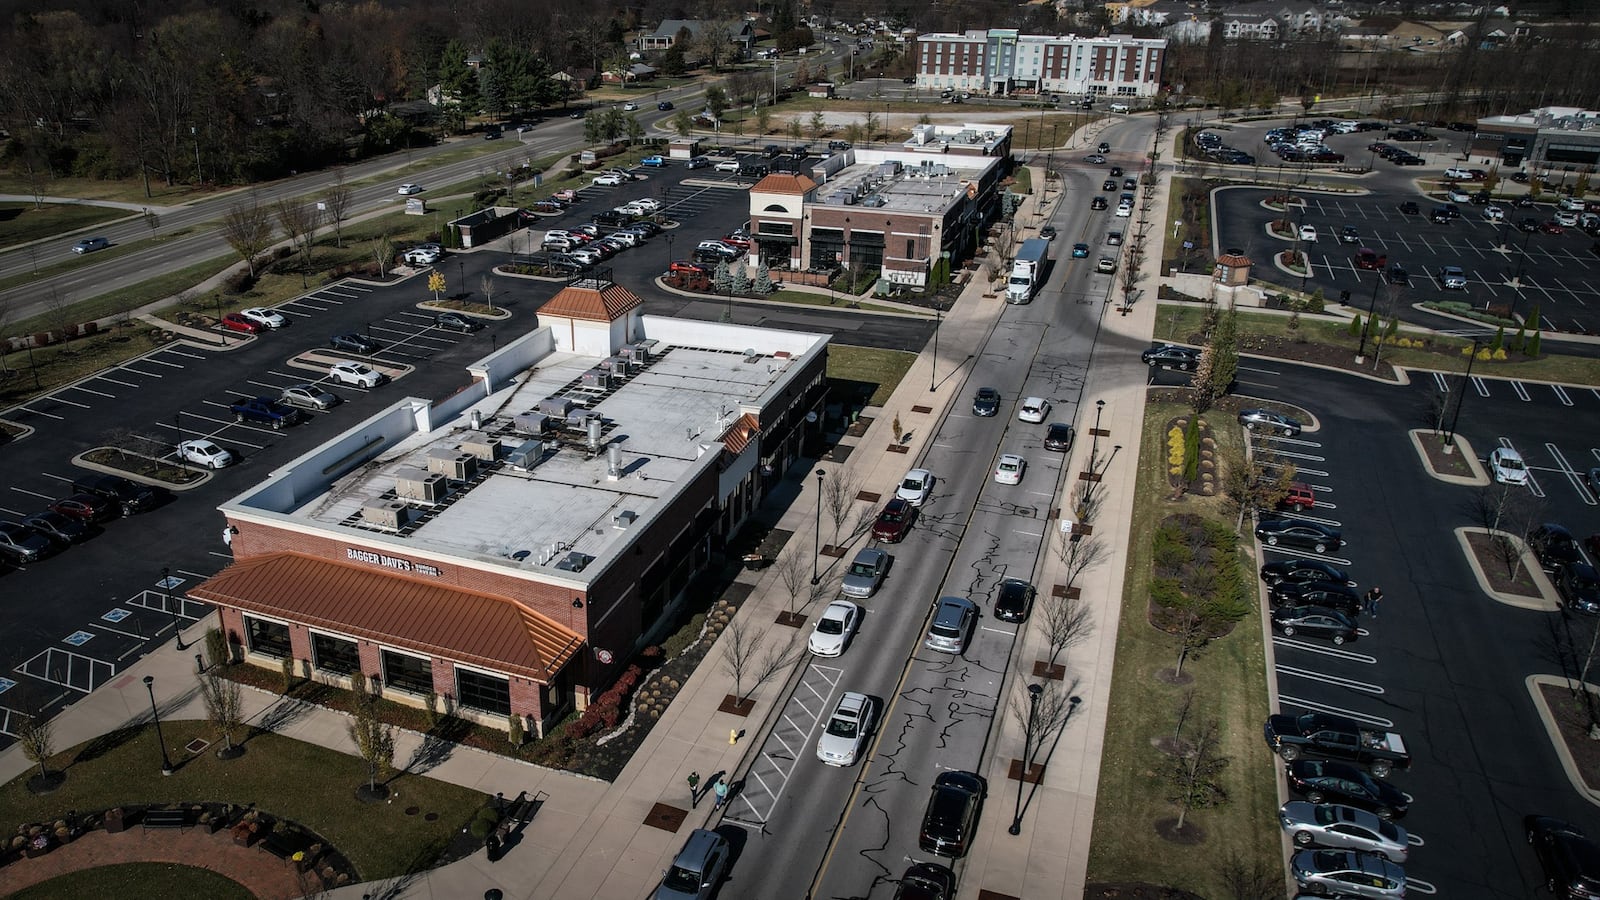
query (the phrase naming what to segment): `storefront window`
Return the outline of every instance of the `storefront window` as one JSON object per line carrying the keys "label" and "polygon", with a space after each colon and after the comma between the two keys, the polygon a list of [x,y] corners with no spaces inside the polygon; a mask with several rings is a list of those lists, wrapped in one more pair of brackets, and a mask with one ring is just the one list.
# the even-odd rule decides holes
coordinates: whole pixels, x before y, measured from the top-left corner
{"label": "storefront window", "polygon": [[245,621],[249,651],[281,659],[290,656],[292,652],[289,627],[284,624],[245,616]]}
{"label": "storefront window", "polygon": [[509,682],[507,678],[465,669],[457,668],[456,677],[459,703],[462,707],[507,716],[511,710],[509,692]]}
{"label": "storefront window", "polygon": [[385,679],[388,686],[418,694],[427,694],[434,691],[431,662],[427,659],[386,650],[381,653]]}
{"label": "storefront window", "polygon": [[317,669],[342,675],[347,675],[359,670],[359,654],[358,645],[353,641],[323,634],[313,633],[311,637],[313,656],[313,663]]}

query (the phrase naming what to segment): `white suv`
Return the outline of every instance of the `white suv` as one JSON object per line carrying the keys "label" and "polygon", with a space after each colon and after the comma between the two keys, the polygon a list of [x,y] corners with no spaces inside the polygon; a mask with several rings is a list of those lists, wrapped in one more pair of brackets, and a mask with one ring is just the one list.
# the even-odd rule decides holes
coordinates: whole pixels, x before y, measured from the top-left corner
{"label": "white suv", "polygon": [[334,380],[345,385],[367,388],[376,387],[386,379],[383,374],[361,363],[350,361],[342,361],[331,364],[328,375]]}

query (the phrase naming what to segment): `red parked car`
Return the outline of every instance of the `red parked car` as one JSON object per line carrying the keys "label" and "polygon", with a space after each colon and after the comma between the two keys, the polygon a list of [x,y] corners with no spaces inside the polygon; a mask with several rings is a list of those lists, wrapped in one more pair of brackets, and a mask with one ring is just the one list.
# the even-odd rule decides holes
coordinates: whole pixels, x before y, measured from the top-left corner
{"label": "red parked car", "polygon": [[677,273],[711,275],[712,271],[709,267],[695,263],[680,260],[672,262],[669,267],[669,273]]}
{"label": "red parked car", "polygon": [[890,500],[875,521],[872,531],[873,537],[881,541],[892,543],[900,542],[909,530],[916,515],[916,508],[904,499],[896,498]]}
{"label": "red parked car", "polygon": [[261,326],[238,313],[229,313],[222,316],[221,323],[225,329],[249,334],[257,334],[262,330]]}
{"label": "red parked car", "polygon": [[1373,270],[1381,270],[1387,266],[1387,255],[1381,255],[1369,248],[1363,247],[1358,250],[1354,258],[1355,265],[1360,269]]}
{"label": "red parked car", "polygon": [[750,238],[746,235],[736,232],[727,235],[719,239],[724,243],[737,247],[742,250],[749,251],[751,244]]}
{"label": "red parked car", "polygon": [[1542,222],[1540,226],[1540,231],[1546,234],[1559,235],[1564,233],[1564,228],[1557,222],[1553,219]]}
{"label": "red parked car", "polygon": [[119,509],[108,500],[95,494],[79,493],[50,503],[50,510],[88,523],[96,523],[115,518],[119,513]]}

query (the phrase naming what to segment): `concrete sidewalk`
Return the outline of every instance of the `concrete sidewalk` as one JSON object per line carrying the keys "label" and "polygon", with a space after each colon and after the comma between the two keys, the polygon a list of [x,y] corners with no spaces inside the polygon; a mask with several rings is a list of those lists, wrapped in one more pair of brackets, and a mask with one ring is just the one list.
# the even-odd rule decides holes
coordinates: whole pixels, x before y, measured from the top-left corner
{"label": "concrete sidewalk", "polygon": [[[455,746],[439,760],[414,732],[397,735],[396,765],[427,759],[426,775],[491,793],[544,792],[547,802],[504,857],[491,865],[485,853],[394,883],[357,885],[332,892],[332,896],[478,897],[495,888],[508,898],[581,898],[633,900],[648,893],[690,829],[713,821],[711,803],[689,810],[687,776],[725,771],[737,780],[751,751],[760,746],[785,692],[776,682],[756,692],[754,711],[745,719],[716,711],[733,686],[713,647],[613,784]],[[1005,765],[1020,754],[1021,735],[1006,712],[996,714],[990,757],[991,801],[974,851],[966,860],[961,897],[976,897],[980,889],[1021,897],[1081,897],[1121,590],[1121,552],[1142,418],[1144,377],[1135,360],[1108,358],[1091,368],[1084,403],[1105,399],[1101,459],[1114,443],[1122,445],[1106,473],[1096,530],[1116,552],[1080,580],[1085,596],[1094,598],[1096,622],[1092,640],[1068,659],[1068,684],[1083,700],[1052,755],[1038,796],[1029,802],[1021,838],[1005,834],[1015,783],[1005,778]],[[884,407],[866,412],[873,419],[861,437],[843,441],[851,450],[844,463],[820,462],[824,470],[843,466],[865,485],[891,484],[923,453],[963,383],[962,371],[997,323],[1002,306],[978,271],[943,320],[936,354],[925,349]],[[56,744],[64,748],[150,717],[142,677],[152,674],[163,718],[202,718],[205,714],[197,693],[195,650],[166,645],[55,718]],[[246,690],[247,715],[283,734],[353,754],[344,714]],[[740,571],[736,580],[753,586],[741,615],[767,622],[788,605],[776,571]],[[818,492],[814,478],[799,477],[796,496],[775,522],[802,540],[813,528]],[[1151,332],[1154,300],[1136,304],[1129,316],[1102,309],[1102,329],[1143,339]],[[1036,623],[1023,630],[1012,666],[1029,673],[1044,641]],[[657,803],[686,810],[686,819],[675,834],[644,823]],[[11,779],[29,767],[18,746],[0,753],[0,779]],[[1082,470],[1093,442],[1083,415],[1069,471]],[[1044,592],[1061,577],[1052,545],[1036,578]],[[911,434],[909,454],[891,450],[894,420]],[[1031,221],[1042,192],[1024,199],[1017,221]],[[202,639],[205,622],[191,626],[183,636],[188,643]],[[791,639],[798,647],[806,632],[796,628]],[[746,736],[730,744],[730,732],[742,729]]]}

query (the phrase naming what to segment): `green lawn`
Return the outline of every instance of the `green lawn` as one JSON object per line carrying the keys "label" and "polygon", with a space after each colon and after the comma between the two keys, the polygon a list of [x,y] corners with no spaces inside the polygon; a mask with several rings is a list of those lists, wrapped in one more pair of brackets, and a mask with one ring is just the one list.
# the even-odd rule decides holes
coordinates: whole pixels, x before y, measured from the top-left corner
{"label": "green lawn", "polygon": [[828,378],[868,383],[878,385],[868,405],[880,406],[885,403],[916,359],[917,354],[904,351],[835,345],[830,345],[826,373]]}
{"label": "green lawn", "polygon": [[125,900],[169,900],[173,898],[205,898],[209,900],[252,900],[253,895],[239,884],[214,872],[204,869],[167,863],[131,863],[92,868],[57,877],[10,895],[10,900],[78,900],[89,897]]}
{"label": "green lawn", "polygon": [[[188,202],[209,192],[195,190],[191,185],[180,183],[169,187],[159,181],[151,181],[149,185],[150,196],[146,196],[145,184],[141,179],[107,180],[84,178],[41,179],[36,188],[41,195],[127,202],[165,206],[176,205]],[[0,193],[32,195],[35,188],[26,175],[10,171],[0,172]]]}
{"label": "green lawn", "polygon": [[[1228,799],[1216,808],[1191,810],[1188,818],[1205,832],[1205,840],[1193,845],[1170,843],[1157,834],[1155,822],[1178,814],[1168,799],[1171,788],[1154,773],[1165,757],[1151,742],[1173,733],[1176,706],[1186,688],[1162,681],[1156,674],[1175,665],[1178,639],[1149,625],[1147,613],[1152,560],[1151,537],[1162,518],[1175,513],[1220,513],[1219,499],[1193,496],[1170,502],[1165,472],[1165,424],[1173,417],[1190,413],[1186,406],[1152,403],[1146,413],[1122,606],[1088,872],[1089,882],[1146,882],[1182,888],[1204,897],[1232,897],[1221,879],[1221,862],[1231,853],[1280,873],[1283,865],[1276,825],[1276,762],[1260,737],[1260,726],[1268,712],[1260,618],[1252,614],[1185,664],[1184,672],[1193,676],[1196,718],[1214,719],[1221,725],[1220,755],[1232,758],[1222,777]],[[1240,447],[1240,430],[1216,426],[1213,434],[1224,449]],[[1231,416],[1214,410],[1207,419],[1225,425]]]}
{"label": "green lawn", "polygon": [[[1544,355],[1537,359],[1529,359],[1508,349],[1509,359],[1504,361],[1479,361],[1474,364],[1474,374],[1584,385],[1600,385],[1600,359],[1558,355],[1560,343],[1546,340],[1543,344]],[[1289,316],[1239,311],[1238,320],[1241,339],[1252,335],[1302,338],[1308,342],[1344,348],[1354,355],[1358,338],[1350,336],[1348,320],[1331,322],[1307,315],[1301,317],[1298,329],[1291,329]],[[1381,358],[1395,364],[1414,368],[1452,372],[1464,371],[1466,363],[1460,350],[1471,345],[1469,340],[1429,335],[1426,348],[1402,348],[1385,344]],[[1203,312],[1198,303],[1163,304],[1157,315],[1155,339],[1186,341],[1198,328]],[[1371,337],[1367,353],[1371,355]]]}
{"label": "green lawn", "polygon": [[164,742],[178,771],[168,778],[160,775],[160,753],[153,730],[144,727],[115,732],[56,755],[51,767],[67,771],[67,781],[54,793],[34,797],[25,786],[34,770],[0,787],[0,833],[14,834],[18,825],[57,818],[63,810],[100,811],[116,805],[189,802],[229,802],[242,806],[253,804],[270,815],[291,819],[322,835],[350,860],[364,880],[394,877],[429,867],[488,798],[484,794],[416,775],[400,774],[388,782],[394,802],[368,805],[356,800],[354,791],[366,781],[366,766],[358,757],[268,733],[251,735],[244,756],[226,763],[215,756],[216,742],[195,756],[182,749],[195,738],[214,741],[215,731],[201,721],[163,721]]}
{"label": "green lawn", "polygon": [[[0,246],[11,246],[63,234],[100,223],[133,215],[127,210],[72,204],[48,204],[40,208],[31,203],[0,203]],[[40,252],[53,254],[61,248],[43,246]]]}

